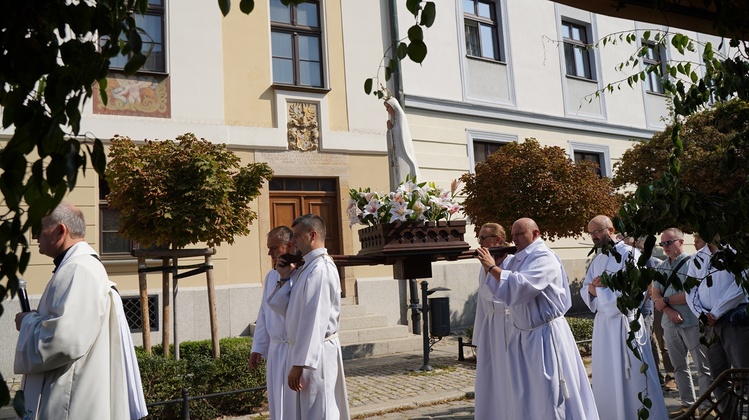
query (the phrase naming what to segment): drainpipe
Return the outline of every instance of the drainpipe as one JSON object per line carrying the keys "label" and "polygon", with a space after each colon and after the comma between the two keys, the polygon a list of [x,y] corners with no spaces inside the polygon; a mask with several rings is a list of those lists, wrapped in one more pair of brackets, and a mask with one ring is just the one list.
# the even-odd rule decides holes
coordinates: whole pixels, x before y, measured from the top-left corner
{"label": "drainpipe", "polygon": [[[398,25],[397,0],[387,0],[390,12],[388,21],[390,32],[390,40],[392,45],[400,39],[399,34]],[[392,85],[393,83],[394,96],[401,106],[401,108],[405,109],[405,100],[402,86],[401,69],[401,65],[400,61],[396,61],[396,70],[391,77]],[[396,51],[394,49],[391,54],[395,55]]]}

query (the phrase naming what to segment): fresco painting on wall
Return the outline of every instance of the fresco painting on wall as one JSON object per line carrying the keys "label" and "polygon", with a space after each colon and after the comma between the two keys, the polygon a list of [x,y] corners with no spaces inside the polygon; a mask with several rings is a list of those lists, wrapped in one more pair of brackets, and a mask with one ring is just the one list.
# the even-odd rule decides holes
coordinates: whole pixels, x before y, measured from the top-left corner
{"label": "fresco painting on wall", "polygon": [[168,76],[142,75],[128,77],[121,74],[107,76],[107,89],[108,102],[105,106],[99,95],[94,95],[93,109],[95,114],[119,115],[164,118],[170,118],[170,89]]}

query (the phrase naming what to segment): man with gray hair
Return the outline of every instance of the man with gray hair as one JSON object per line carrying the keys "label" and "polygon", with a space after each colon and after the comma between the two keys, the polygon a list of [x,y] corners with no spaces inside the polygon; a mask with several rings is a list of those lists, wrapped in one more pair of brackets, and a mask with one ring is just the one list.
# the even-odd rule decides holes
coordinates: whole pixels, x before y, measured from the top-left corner
{"label": "man with gray hair", "polygon": [[[621,292],[606,287],[601,279],[604,274],[611,275],[626,268],[625,262],[630,258],[636,262],[640,256],[639,250],[620,241],[616,241],[615,231],[611,219],[603,214],[593,218],[588,225],[588,230],[596,247],[603,247],[610,244],[621,257],[618,262],[614,255],[608,255],[602,252],[595,257],[589,267],[580,293],[585,303],[595,315],[592,342],[592,385],[599,416],[603,419],[632,419],[638,417],[638,411],[642,405],[639,395],[651,399],[650,418],[662,419],[667,417],[667,410],[655,367],[648,335],[644,328],[637,331],[632,346],[638,349],[641,361],[626,343],[630,330],[630,323],[636,318],[634,309],[623,315],[616,303]],[[640,373],[640,367],[644,362],[647,366],[646,374]],[[640,326],[644,321],[640,318]]]}
{"label": "man with gray hair", "polygon": [[[284,287],[291,287],[289,279],[282,279],[278,271],[273,268],[265,276],[262,300],[259,311],[253,336],[251,355],[248,363],[251,370],[260,366],[261,357],[266,359],[266,377],[268,401],[270,416],[271,420],[284,419],[283,397],[286,386],[288,342],[284,325],[285,319],[283,314],[273,311],[269,306],[269,301],[276,291]],[[278,226],[270,231],[267,236],[268,255],[271,257],[274,268],[279,257],[294,249],[291,243],[292,231],[286,226]]]}
{"label": "man with gray hair", "polygon": [[47,216],[42,219],[41,232],[35,235],[41,253],[54,259],[55,268],[36,310],[16,314],[15,322],[20,333],[16,349],[14,368],[16,374],[24,374],[25,419],[138,419],[147,415],[138,366],[121,300],[96,253],[84,240],[86,225],[82,212],[71,204],[61,203]]}
{"label": "man with gray hair", "polygon": [[675,227],[662,231],[660,244],[668,258],[659,264],[655,269],[667,277],[666,283],[654,282],[652,291],[655,309],[663,314],[662,323],[664,339],[668,348],[682,407],[670,413],[671,416],[677,416],[686,412],[696,399],[693,381],[688,362],[688,354],[690,354],[697,370],[700,393],[704,393],[712,382],[706,356],[706,349],[700,342],[700,335],[698,319],[691,311],[686,301],[686,295],[682,288],[687,276],[689,257],[683,250],[684,236],[683,232]]}

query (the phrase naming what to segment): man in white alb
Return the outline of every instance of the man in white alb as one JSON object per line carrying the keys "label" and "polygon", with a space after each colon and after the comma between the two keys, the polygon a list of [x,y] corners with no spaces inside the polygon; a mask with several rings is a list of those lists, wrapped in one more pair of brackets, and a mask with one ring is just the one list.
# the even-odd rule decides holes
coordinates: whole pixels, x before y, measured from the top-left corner
{"label": "man in white alb", "polygon": [[[626,343],[630,328],[629,323],[634,319],[635,311],[631,311],[626,315],[619,310],[616,300],[621,293],[602,286],[601,277],[604,273],[612,274],[624,269],[627,258],[632,258],[636,262],[640,256],[639,250],[616,239],[613,224],[609,217],[601,215],[593,218],[588,225],[588,230],[596,246],[600,247],[609,243],[614,243],[614,248],[622,256],[619,262],[614,256],[603,253],[598,254],[591,263],[580,292],[584,301],[595,315],[592,344],[592,359],[593,389],[600,419],[627,420],[638,418],[638,411],[643,405],[638,398],[638,394],[642,393],[651,400],[650,418],[665,419],[668,415],[654,360],[648,335],[643,327],[636,333],[634,344],[639,350],[642,360],[637,359]],[[648,366],[646,376],[640,372],[640,367],[645,362]],[[645,325],[640,317],[640,325]]]}
{"label": "man in white alb", "polygon": [[540,231],[533,219],[521,218],[512,225],[512,239],[518,251],[507,258],[500,267],[496,267],[494,259],[486,249],[477,248],[478,259],[494,280],[492,287],[496,297],[510,307],[510,319],[514,326],[509,336],[507,350],[507,374],[511,385],[507,391],[509,403],[506,410],[510,419],[598,419],[595,404],[585,368],[564,314],[571,306],[571,297],[567,277],[559,257],[546,246],[540,237]]}
{"label": "man in white alb", "polygon": [[[294,414],[283,413],[285,419],[350,419],[343,365],[342,354],[338,335],[341,291],[338,271],[324,246],[326,234],[325,224],[318,215],[308,214],[299,217],[292,222],[293,243],[303,256],[304,264],[295,271],[292,277],[292,286],[286,311],[285,325],[289,344],[288,365],[290,369],[288,375],[288,385],[292,392],[286,392],[284,398],[293,401],[296,409]],[[290,269],[282,265],[280,258],[275,267],[283,278],[289,277]]]}
{"label": "man in white alb", "polygon": [[[274,268],[267,273],[265,277],[263,296],[256,323],[249,363],[251,369],[257,368],[260,364],[261,358],[266,358],[266,381],[270,418],[274,420],[280,420],[284,418],[283,397],[286,388],[288,342],[286,336],[284,316],[270,309],[268,305],[268,300],[272,294],[283,286],[285,281]],[[291,244],[292,230],[286,226],[280,226],[271,230],[267,236],[267,242],[268,254],[272,259],[274,267],[279,256],[292,250]]]}

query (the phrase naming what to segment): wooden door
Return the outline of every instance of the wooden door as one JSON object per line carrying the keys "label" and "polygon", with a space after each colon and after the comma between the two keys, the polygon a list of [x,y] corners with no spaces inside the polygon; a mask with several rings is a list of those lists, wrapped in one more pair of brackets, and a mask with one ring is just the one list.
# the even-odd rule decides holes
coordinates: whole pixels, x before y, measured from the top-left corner
{"label": "wooden door", "polygon": [[[325,178],[318,179],[310,178],[288,178],[276,177],[270,183],[270,192],[269,197],[271,213],[271,227],[285,225],[290,227],[295,218],[304,214],[315,214],[321,217],[326,227],[325,245],[330,255],[342,255],[341,224],[339,214],[339,205],[337,179]],[[341,285],[344,297],[346,296],[345,281]],[[344,278],[342,271],[339,267],[339,274]]]}

